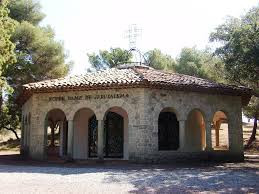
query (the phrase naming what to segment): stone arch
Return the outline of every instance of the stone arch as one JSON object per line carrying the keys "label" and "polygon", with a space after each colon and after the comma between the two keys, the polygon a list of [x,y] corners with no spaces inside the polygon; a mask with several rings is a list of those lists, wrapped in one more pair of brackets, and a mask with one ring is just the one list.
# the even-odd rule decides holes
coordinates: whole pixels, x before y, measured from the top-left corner
{"label": "stone arch", "polygon": [[175,109],[171,108],[172,107],[168,107],[161,110],[158,117],[158,149],[161,150],[176,150],[180,147],[179,132],[179,121],[175,112]]}
{"label": "stone arch", "polygon": [[169,104],[164,105],[166,104],[156,104],[155,109],[154,107],[153,118],[154,122],[157,123],[158,121],[159,114],[165,109],[170,109],[170,111],[173,111],[176,115],[178,119],[179,120],[183,120],[183,115],[180,111],[179,112],[177,108],[173,107],[168,103]]}
{"label": "stone arch", "polygon": [[229,120],[228,115],[225,111],[219,110],[217,111],[215,111],[215,112],[212,119],[211,137],[212,139],[212,148],[215,150],[228,150],[229,148]]}
{"label": "stone arch", "polygon": [[89,103],[83,104],[80,103],[76,104],[76,105],[72,107],[72,109],[69,113],[68,115],[67,113],[67,119],[69,120],[73,120],[75,116],[75,115],[79,110],[83,109],[87,109],[92,110],[94,114],[95,114],[98,119],[102,117],[101,116],[98,109],[97,110],[97,106],[91,103]]}
{"label": "stone arch", "polygon": [[57,157],[61,156],[66,155],[67,147],[67,121],[65,112],[62,109],[58,108],[53,108],[46,113],[44,125],[44,154],[49,158]]}
{"label": "stone arch", "polygon": [[108,104],[104,104],[103,108],[102,106],[102,111],[100,115],[100,119],[104,119],[105,115],[109,109],[113,108],[114,107],[119,107],[125,111],[126,112],[130,123],[132,123],[134,119],[133,120],[134,116],[135,112],[136,112],[133,107],[128,104],[128,103],[121,99],[116,99],[116,101],[112,100],[114,101],[109,101],[109,103]]}
{"label": "stone arch", "polygon": [[185,111],[184,112],[184,117],[185,119],[183,120],[186,120],[191,112],[194,111],[199,111],[202,115],[204,119],[204,121],[206,121],[210,118],[209,115],[211,114],[208,114],[208,111],[203,111],[205,110],[199,107],[193,107],[191,108],[190,108]]}
{"label": "stone arch", "polygon": [[[89,128],[89,123],[90,119],[94,116],[96,120],[96,116],[95,113],[91,108],[85,107],[78,109],[75,113],[73,119],[74,128],[73,133],[74,131],[73,138],[74,138],[73,142],[76,142],[73,147],[73,157],[76,159],[86,159],[91,153],[91,145],[88,144],[92,142],[89,135],[91,134],[91,128]],[[97,138],[96,140],[96,144],[95,145],[97,149]],[[97,126],[96,124],[95,129],[97,132]]]}
{"label": "stone arch", "polygon": [[204,150],[206,145],[205,146],[206,138],[205,136],[206,132],[205,120],[207,118],[205,117],[203,112],[199,109],[195,108],[190,111],[187,117],[186,124],[186,140],[187,150],[190,151],[200,151]]}
{"label": "stone arch", "polygon": [[129,135],[129,119],[128,112],[123,108],[118,106],[114,106],[112,107],[111,107],[106,110],[103,118],[104,122],[104,148],[106,157],[121,157],[125,159],[128,159]]}
{"label": "stone arch", "polygon": [[219,111],[224,113],[228,119],[228,121],[231,116],[231,112],[229,110],[221,108],[215,107],[217,108],[213,108],[213,111],[212,109],[210,116],[209,114],[208,120],[211,122],[213,122],[213,120],[215,113]]}
{"label": "stone arch", "polygon": [[54,106],[47,108],[44,112],[44,113],[42,117],[43,119],[41,120],[45,121],[47,117],[49,112],[53,110],[59,110],[63,112],[67,120],[69,120],[68,117],[69,114],[68,113],[66,110],[59,106]]}

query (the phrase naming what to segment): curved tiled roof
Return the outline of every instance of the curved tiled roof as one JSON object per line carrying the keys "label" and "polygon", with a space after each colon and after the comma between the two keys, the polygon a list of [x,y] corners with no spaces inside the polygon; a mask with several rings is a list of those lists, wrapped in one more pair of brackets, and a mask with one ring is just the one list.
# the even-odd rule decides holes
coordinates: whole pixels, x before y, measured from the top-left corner
{"label": "curved tiled roof", "polygon": [[46,92],[66,91],[73,90],[84,90],[120,88],[147,87],[165,89],[183,90],[186,91],[202,92],[214,94],[221,94],[239,96],[244,96],[250,99],[252,91],[248,88],[230,85],[226,85],[195,77],[176,73],[170,73],[149,68],[145,66],[131,66],[133,67],[121,68],[113,68],[105,70],[90,73],[86,73],[85,75],[74,76],[64,77],[65,78],[47,80],[23,85],[23,92],[22,96],[26,97],[23,101],[29,96],[33,93]]}

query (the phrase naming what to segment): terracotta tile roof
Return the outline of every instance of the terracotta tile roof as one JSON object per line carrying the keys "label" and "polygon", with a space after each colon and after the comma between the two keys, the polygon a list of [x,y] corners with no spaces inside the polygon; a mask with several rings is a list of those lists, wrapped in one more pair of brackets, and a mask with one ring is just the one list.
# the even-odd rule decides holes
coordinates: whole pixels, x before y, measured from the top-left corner
{"label": "terracotta tile roof", "polygon": [[73,76],[57,79],[47,80],[23,85],[23,94],[20,96],[26,96],[31,95],[34,91],[35,93],[44,92],[66,91],[73,90],[84,90],[120,88],[141,87],[147,87],[165,89],[183,90],[186,91],[202,92],[214,94],[221,94],[230,95],[245,96],[250,98],[252,92],[249,88],[221,84],[207,80],[191,76],[181,74],[164,72],[145,67],[139,66],[135,66],[128,68],[114,68],[106,70],[99,71],[78,76]]}
{"label": "terracotta tile roof", "polygon": [[205,92],[206,91],[210,93],[237,95],[249,94],[252,92],[251,89],[245,87],[239,86],[222,84],[196,77],[182,74],[174,73],[170,73],[162,71],[151,69],[136,69],[135,71],[143,75],[144,78],[152,85],[161,85],[162,87],[166,87],[173,88],[177,90],[184,90]]}
{"label": "terracotta tile roof", "polygon": [[91,73],[87,73],[84,75],[71,76],[58,79],[47,80],[23,85],[24,89],[27,90],[35,90],[39,91],[44,90],[42,91],[50,90],[69,89],[67,88],[74,89],[83,87],[86,88],[94,88],[99,86],[103,87],[107,87],[115,85],[127,85],[139,83],[142,81],[141,77],[134,71],[131,69],[121,69],[111,68],[113,69],[104,70]]}

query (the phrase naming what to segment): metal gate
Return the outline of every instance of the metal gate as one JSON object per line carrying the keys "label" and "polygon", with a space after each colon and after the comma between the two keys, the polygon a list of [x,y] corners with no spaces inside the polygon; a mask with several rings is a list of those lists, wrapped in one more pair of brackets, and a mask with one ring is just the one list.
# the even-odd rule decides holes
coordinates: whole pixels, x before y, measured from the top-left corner
{"label": "metal gate", "polygon": [[124,124],[123,117],[120,115],[116,113],[112,112],[108,112],[106,116],[106,119],[104,123],[104,157],[115,158],[122,158],[123,156],[123,138]]}

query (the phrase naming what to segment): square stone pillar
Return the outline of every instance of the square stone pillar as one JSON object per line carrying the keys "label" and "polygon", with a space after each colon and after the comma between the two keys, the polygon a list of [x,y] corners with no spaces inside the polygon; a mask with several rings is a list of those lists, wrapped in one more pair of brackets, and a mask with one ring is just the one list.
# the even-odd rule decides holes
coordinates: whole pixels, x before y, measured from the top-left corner
{"label": "square stone pillar", "polygon": [[73,152],[74,136],[74,131],[73,120],[68,120],[68,139],[67,154],[69,159],[73,159]]}
{"label": "square stone pillar", "polygon": [[43,149],[43,154],[45,159],[47,159],[47,155],[48,143],[48,128],[49,124],[48,126],[48,120],[45,120],[44,123],[44,134]]}
{"label": "square stone pillar", "polygon": [[186,135],[185,122],[187,121],[183,120],[180,120],[179,123],[179,133],[180,147],[180,151],[186,151]]}
{"label": "square stone pillar", "polygon": [[103,159],[103,150],[104,146],[103,143],[104,137],[103,139],[104,135],[104,121],[102,120],[98,120],[98,157],[99,159]]}
{"label": "square stone pillar", "polygon": [[208,151],[212,151],[212,145],[211,130],[211,122],[209,121],[205,121],[206,135],[206,146],[205,150]]}

